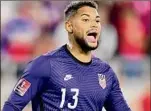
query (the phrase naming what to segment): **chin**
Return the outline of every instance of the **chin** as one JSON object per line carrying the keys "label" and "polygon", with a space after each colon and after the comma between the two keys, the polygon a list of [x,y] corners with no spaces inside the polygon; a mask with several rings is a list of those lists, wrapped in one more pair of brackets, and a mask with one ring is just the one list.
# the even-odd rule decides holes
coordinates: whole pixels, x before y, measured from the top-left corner
{"label": "chin", "polygon": [[99,45],[99,41],[93,43],[91,42],[87,42],[86,40],[77,38],[75,39],[77,43],[78,45],[79,43],[79,45],[83,51],[87,52],[88,51],[95,50]]}
{"label": "chin", "polygon": [[98,48],[98,43],[89,43],[88,46],[90,50],[94,50]]}
{"label": "chin", "polygon": [[90,46],[89,49],[92,50],[98,49],[97,48],[97,46]]}
{"label": "chin", "polygon": [[87,44],[91,47],[97,47],[97,42],[95,43],[89,43]]}

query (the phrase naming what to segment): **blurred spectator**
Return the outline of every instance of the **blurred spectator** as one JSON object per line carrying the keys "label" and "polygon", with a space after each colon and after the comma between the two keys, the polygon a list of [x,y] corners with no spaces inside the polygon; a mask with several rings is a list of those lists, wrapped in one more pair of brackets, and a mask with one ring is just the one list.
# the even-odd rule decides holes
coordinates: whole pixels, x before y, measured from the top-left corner
{"label": "blurred spectator", "polygon": [[150,29],[151,27],[150,22],[151,24],[150,19],[151,21],[150,17],[151,19],[151,13],[150,15],[151,11],[151,7],[150,3],[151,3],[150,1],[140,1],[142,2],[138,1],[132,1],[132,5],[135,11],[138,15],[139,17],[140,15],[141,20],[145,27],[146,32],[149,38],[150,33]]}
{"label": "blurred spectator", "polygon": [[48,8],[43,5],[42,2],[38,1],[22,1],[20,2],[19,2],[17,11],[19,16],[20,17],[25,20],[29,20],[33,22],[38,25],[40,26],[38,27],[42,27],[49,24],[51,21],[51,20]]}
{"label": "blurred spectator", "polygon": [[43,54],[48,53],[46,52],[51,51],[56,48],[57,45],[55,40],[54,39],[53,35],[52,34],[49,30],[49,28],[43,28],[43,29],[40,35],[35,41],[33,51],[33,55],[32,53],[33,58],[34,58]]}
{"label": "blurred spectator", "polygon": [[[118,52],[121,57],[121,61],[123,65],[123,73],[127,75],[128,76],[140,76],[143,72],[144,71],[143,66],[143,59],[145,58],[146,54],[146,41],[147,37],[145,27],[140,18],[134,10],[130,2],[125,2],[122,4],[119,3],[115,5],[114,10],[112,14],[116,18],[112,18],[112,19],[118,30],[119,40]],[[118,12],[117,14],[115,13]]]}
{"label": "blurred spectator", "polygon": [[40,35],[41,33],[41,29],[48,26],[49,22],[50,24],[48,10],[43,6],[41,2],[37,1],[21,1],[23,2],[18,2],[18,6],[16,9],[17,15],[5,25],[5,26],[2,33],[2,44],[3,52],[11,59],[14,64],[17,64],[17,76],[19,76],[24,68],[25,63],[32,59],[33,50],[35,41]]}
{"label": "blurred spectator", "polygon": [[63,11],[65,7],[68,2],[69,1],[57,1],[46,0],[42,1],[42,2],[45,7],[50,12],[48,13],[50,17],[48,18],[52,20],[51,21],[49,25],[50,30],[53,35],[55,31],[60,22],[64,19],[64,11]]}
{"label": "blurred spectator", "polygon": [[135,59],[143,57],[145,53],[145,48],[144,50],[145,46],[146,38],[145,28],[140,19],[132,9],[126,8],[121,11],[121,15],[119,17],[119,35],[120,39],[119,44],[119,51],[120,55],[121,55],[127,58],[131,59]]}

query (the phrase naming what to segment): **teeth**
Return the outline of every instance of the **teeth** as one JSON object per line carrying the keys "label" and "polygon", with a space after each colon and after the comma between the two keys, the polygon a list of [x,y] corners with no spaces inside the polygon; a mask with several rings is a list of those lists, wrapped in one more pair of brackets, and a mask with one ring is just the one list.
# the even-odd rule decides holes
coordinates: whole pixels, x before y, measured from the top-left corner
{"label": "teeth", "polygon": [[88,32],[91,33],[96,33],[96,31],[90,31],[92,32]]}
{"label": "teeth", "polygon": [[96,30],[90,30],[89,33],[96,33]]}

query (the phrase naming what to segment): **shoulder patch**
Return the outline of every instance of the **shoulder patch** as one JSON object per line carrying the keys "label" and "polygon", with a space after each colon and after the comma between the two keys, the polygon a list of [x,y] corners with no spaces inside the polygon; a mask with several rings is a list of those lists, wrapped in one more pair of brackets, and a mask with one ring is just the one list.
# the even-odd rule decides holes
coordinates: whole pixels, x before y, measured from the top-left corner
{"label": "shoulder patch", "polygon": [[31,83],[25,79],[23,78],[19,80],[14,89],[14,93],[15,92],[21,96],[25,96],[24,95],[31,85]]}

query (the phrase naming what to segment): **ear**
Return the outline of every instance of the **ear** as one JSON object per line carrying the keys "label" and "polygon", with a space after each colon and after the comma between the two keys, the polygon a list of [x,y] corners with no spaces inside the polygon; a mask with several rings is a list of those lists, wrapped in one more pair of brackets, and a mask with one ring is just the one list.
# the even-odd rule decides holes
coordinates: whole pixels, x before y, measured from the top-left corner
{"label": "ear", "polygon": [[73,31],[73,29],[71,21],[67,20],[69,21],[65,21],[65,29],[70,33],[74,32]]}

